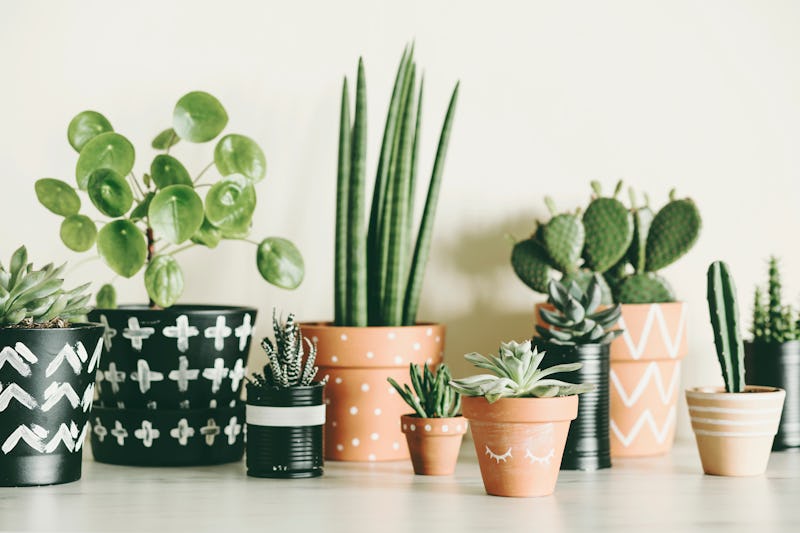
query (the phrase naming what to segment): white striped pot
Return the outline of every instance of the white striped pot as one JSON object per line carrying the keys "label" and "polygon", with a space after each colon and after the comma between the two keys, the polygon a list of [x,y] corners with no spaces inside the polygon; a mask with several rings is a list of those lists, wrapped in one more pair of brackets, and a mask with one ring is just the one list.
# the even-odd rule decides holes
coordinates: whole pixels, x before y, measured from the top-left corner
{"label": "white striped pot", "polygon": [[778,428],[786,392],[778,388],[748,385],[743,393],[727,393],[720,387],[699,387],[686,390],[686,397],[691,420],[704,472],[711,475],[730,476],[750,476],[763,474],[767,466],[774,438]]}

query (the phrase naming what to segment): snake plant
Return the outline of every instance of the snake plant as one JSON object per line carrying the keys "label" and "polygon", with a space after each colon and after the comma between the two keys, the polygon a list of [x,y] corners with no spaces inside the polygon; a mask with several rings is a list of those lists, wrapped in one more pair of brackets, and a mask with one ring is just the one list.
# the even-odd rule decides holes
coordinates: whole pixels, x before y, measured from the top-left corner
{"label": "snake plant", "polygon": [[415,324],[425,267],[428,259],[436,208],[458,94],[458,83],[453,90],[441,132],[416,241],[412,239],[418,156],[421,128],[423,81],[418,74],[412,46],[404,51],[396,75],[385,124],[374,184],[370,213],[365,231],[366,208],[365,203],[367,120],[366,82],[363,61],[359,60],[356,82],[355,111],[351,117],[348,79],[344,79],[341,104],[337,185],[335,287],[335,324],[343,326],[390,326]]}
{"label": "snake plant", "polygon": [[440,364],[435,373],[430,370],[427,365],[420,366],[411,362],[409,370],[413,391],[406,383],[402,386],[390,377],[386,379],[401,396],[414,410],[419,417],[426,418],[447,418],[457,416],[461,403],[460,394],[450,386],[451,377],[449,369],[445,364]]}

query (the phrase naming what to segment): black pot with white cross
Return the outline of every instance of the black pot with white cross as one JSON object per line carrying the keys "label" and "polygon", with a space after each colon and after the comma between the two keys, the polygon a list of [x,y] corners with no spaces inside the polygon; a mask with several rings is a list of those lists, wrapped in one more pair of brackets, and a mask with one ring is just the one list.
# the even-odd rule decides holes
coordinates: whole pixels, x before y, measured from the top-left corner
{"label": "black pot with white cross", "polygon": [[106,353],[96,376],[99,401],[92,416],[92,449],[96,460],[113,464],[169,466],[213,464],[241,460],[244,448],[244,406],[240,399],[256,312],[255,308],[237,307],[180,305],[165,309],[131,306],[91,311],[90,318],[104,326],[103,341]]}

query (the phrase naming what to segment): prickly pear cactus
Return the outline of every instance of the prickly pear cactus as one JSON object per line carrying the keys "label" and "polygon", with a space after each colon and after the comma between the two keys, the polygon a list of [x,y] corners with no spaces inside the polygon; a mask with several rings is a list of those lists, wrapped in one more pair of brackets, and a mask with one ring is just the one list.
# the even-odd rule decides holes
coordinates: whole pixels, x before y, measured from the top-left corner
{"label": "prickly pear cactus", "polygon": [[511,262],[515,272],[520,279],[527,285],[536,292],[545,293],[547,290],[548,282],[553,278],[555,270],[550,266],[547,253],[543,246],[534,237],[517,242],[512,249]]}
{"label": "prickly pear cactus", "polygon": [[631,208],[634,224],[634,233],[631,246],[628,255],[631,264],[636,272],[641,273],[646,270],[646,251],[647,237],[654,217],[654,213],[649,206],[649,199],[645,195],[645,205],[641,206],[637,206],[636,196],[632,188],[630,190]]}
{"label": "prickly pear cactus", "polygon": [[638,303],[662,303],[674,301],[675,297],[673,290],[667,280],[655,273],[651,272],[637,273],[624,278],[615,288],[615,298],[617,302],[633,304]]}
{"label": "prickly pear cactus", "polygon": [[[583,225],[585,229],[585,245],[583,251],[583,256],[586,266],[590,269],[597,272],[604,272],[616,264],[620,259],[624,257],[630,246],[634,231],[633,218],[629,210],[616,197],[602,197],[599,181],[591,183],[596,196],[589,205],[583,217]],[[621,181],[617,188],[615,195],[619,192]]]}
{"label": "prickly pear cactus", "polygon": [[648,233],[646,247],[646,270],[651,272],[662,269],[673,263],[688,252],[697,240],[701,226],[701,219],[699,211],[691,199],[673,199],[658,212],[653,220]]}
{"label": "prickly pear cactus", "polygon": [[549,197],[546,201],[554,217],[541,229],[542,241],[553,264],[563,272],[569,272],[575,270],[585,244],[585,229],[578,215],[566,213],[557,215],[552,201]]}

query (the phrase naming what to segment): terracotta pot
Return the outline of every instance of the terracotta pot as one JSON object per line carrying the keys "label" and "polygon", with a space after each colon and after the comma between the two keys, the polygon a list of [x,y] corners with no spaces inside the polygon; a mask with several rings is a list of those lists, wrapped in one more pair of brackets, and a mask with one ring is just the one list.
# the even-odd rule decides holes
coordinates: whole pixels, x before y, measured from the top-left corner
{"label": "terracotta pot", "polygon": [[557,479],[571,420],[576,419],[578,408],[578,395],[553,398],[504,398],[491,404],[483,397],[463,397],[462,410],[470,425],[486,492],[491,495],[519,497],[545,496],[553,493]]}
{"label": "terracotta pot", "polygon": [[445,329],[444,325],[428,324],[400,327],[340,327],[322,323],[302,324],[303,335],[318,342],[319,377],[331,376],[326,391],[326,401],[328,408],[325,430],[325,458],[330,460],[353,461],[384,461],[408,459],[409,453],[400,426],[400,417],[407,412],[408,406],[387,381],[387,377],[392,377],[401,384],[409,383],[409,363],[437,365],[441,362],[444,351]]}
{"label": "terracotta pot", "polygon": [[763,474],[767,466],[774,437],[777,432],[785,396],[785,391],[773,387],[747,386],[744,393],[726,393],[723,388],[715,387],[693,388],[686,391],[687,403],[704,472],[711,475],[732,476],[750,476]]}
{"label": "terracotta pot", "polygon": [[450,475],[454,473],[463,436],[468,426],[466,419],[462,417],[438,418],[422,418],[413,414],[406,414],[401,417],[401,429],[405,435],[415,473],[419,475]]}

